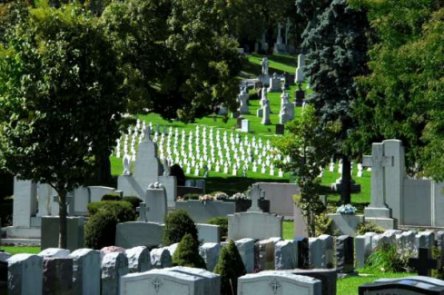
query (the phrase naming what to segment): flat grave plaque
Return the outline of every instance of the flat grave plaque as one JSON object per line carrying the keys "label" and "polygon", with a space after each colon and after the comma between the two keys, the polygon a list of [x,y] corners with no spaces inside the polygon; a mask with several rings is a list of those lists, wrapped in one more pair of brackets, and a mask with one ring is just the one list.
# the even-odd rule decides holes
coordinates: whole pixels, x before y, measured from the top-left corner
{"label": "flat grave plaque", "polygon": [[369,284],[363,285],[359,287],[359,295],[428,295],[444,295],[444,281],[427,277],[421,276],[415,277],[410,277],[399,279],[383,279]]}

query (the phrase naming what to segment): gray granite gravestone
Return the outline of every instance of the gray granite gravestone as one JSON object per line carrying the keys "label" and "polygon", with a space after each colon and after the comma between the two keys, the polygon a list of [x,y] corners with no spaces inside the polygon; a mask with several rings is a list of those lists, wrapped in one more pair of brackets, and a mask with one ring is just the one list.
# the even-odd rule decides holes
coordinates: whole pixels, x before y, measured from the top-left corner
{"label": "gray granite gravestone", "polygon": [[102,259],[101,264],[101,295],[115,295],[120,294],[120,277],[126,275],[128,272],[128,260],[125,254],[117,252],[107,253]]}
{"label": "gray granite gravestone", "polygon": [[203,243],[199,248],[199,253],[200,255],[204,260],[207,266],[207,269],[211,271],[213,270],[217,263],[221,247],[219,243]]}
{"label": "gray granite gravestone", "polygon": [[164,225],[162,224],[147,222],[133,221],[135,222],[126,222],[117,224],[116,231],[116,246],[126,248],[130,248],[138,246],[145,246],[149,248],[159,246],[162,242],[164,227]]}
{"label": "gray granite gravestone", "polygon": [[322,290],[321,281],[310,277],[295,275],[294,274],[282,271],[265,271],[254,274],[248,274],[243,276],[238,279],[238,294],[247,295],[253,295],[288,294],[294,294],[321,295]]}
{"label": "gray granite gravestone", "polygon": [[297,245],[292,241],[286,240],[278,241],[275,245],[275,270],[281,270],[292,269],[297,268]]}
{"label": "gray granite gravestone", "polygon": [[153,268],[163,268],[170,267],[172,264],[172,258],[170,252],[167,248],[155,248],[157,249],[152,249],[150,252],[151,264]]}
{"label": "gray granite gravestone", "polygon": [[25,254],[17,254],[8,259],[8,295],[25,295],[29,294],[38,295],[42,294],[43,286],[43,258],[37,255]]}
{"label": "gray granite gravestone", "polygon": [[96,250],[89,249],[83,248],[85,249],[79,249],[73,252],[69,255],[73,260],[73,295],[91,295],[100,294],[101,266],[101,261],[100,252]]}
{"label": "gray granite gravestone", "polygon": [[143,246],[139,246],[125,250],[125,255],[126,255],[128,259],[128,263],[129,271],[130,273],[139,272],[143,272],[148,270],[151,269],[151,263],[150,252],[147,247]]}
{"label": "gray granite gravestone", "polygon": [[245,238],[235,241],[235,244],[238,250],[244,264],[247,273],[251,273],[254,271],[255,261],[255,243],[254,239],[248,238]]}
{"label": "gray granite gravestone", "polygon": [[43,260],[43,294],[48,295],[69,294],[73,294],[73,262],[72,258],[64,257],[45,257]]}

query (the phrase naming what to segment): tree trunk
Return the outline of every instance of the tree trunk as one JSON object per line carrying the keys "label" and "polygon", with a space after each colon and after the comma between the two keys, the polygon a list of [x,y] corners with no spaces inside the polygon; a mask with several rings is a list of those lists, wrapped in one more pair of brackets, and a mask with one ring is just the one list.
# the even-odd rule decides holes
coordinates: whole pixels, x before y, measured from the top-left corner
{"label": "tree trunk", "polygon": [[347,204],[351,203],[351,165],[350,161],[347,156],[343,155],[342,158],[342,171],[341,192],[341,203],[343,204]]}
{"label": "tree trunk", "polygon": [[111,166],[109,156],[110,158],[110,153],[108,152],[104,152],[104,153],[100,155],[96,155],[96,174],[94,178],[95,178],[96,183],[93,184],[96,185],[112,186],[111,173]]}
{"label": "tree trunk", "polygon": [[67,192],[63,190],[59,190],[58,193],[59,199],[58,197],[59,203],[59,240],[58,244],[59,248],[67,249],[67,202],[66,200]]}

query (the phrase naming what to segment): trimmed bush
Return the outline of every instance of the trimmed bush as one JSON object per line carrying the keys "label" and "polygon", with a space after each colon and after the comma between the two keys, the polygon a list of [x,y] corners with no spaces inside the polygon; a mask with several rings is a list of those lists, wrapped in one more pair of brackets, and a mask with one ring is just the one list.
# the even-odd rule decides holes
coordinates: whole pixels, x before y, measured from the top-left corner
{"label": "trimmed bush", "polygon": [[228,232],[228,218],[226,217],[214,217],[208,220],[208,224],[218,225],[220,228],[220,239],[221,241],[226,239]]}
{"label": "trimmed bush", "polygon": [[120,195],[112,194],[104,194],[106,195],[102,196],[101,200],[104,201],[118,201],[122,200],[122,199]]}
{"label": "trimmed bush", "polygon": [[192,239],[198,240],[197,229],[194,222],[190,217],[186,211],[182,209],[176,210],[168,214],[165,223],[165,227],[163,241],[164,245],[167,246],[181,241],[185,234],[189,234],[194,238]]}
{"label": "trimmed bush", "polygon": [[133,210],[135,210],[141,205],[139,204],[143,201],[141,199],[135,196],[126,196],[128,197],[123,197],[123,199],[121,200],[131,203],[131,204],[133,208]]}
{"label": "trimmed bush", "polygon": [[230,240],[228,244],[224,247],[222,249],[219,256],[218,261],[215,267],[214,272],[221,275],[221,295],[237,295],[237,282],[238,278],[246,274],[246,270],[239,253],[238,250],[233,241]]}
{"label": "trimmed bush", "polygon": [[136,216],[130,203],[126,201],[101,201],[99,202],[93,202],[88,205],[88,211],[90,216],[93,216],[101,211],[104,211],[115,216],[119,222],[131,221],[135,220]]}
{"label": "trimmed bush", "polygon": [[383,233],[384,231],[385,230],[381,227],[373,223],[369,222],[364,222],[359,224],[356,230],[357,235],[362,235],[368,232]]}
{"label": "trimmed bush", "polygon": [[206,269],[206,265],[204,260],[199,254],[199,245],[197,240],[193,238],[191,234],[185,234],[181,240],[172,258],[173,264],[177,266],[185,266],[190,267],[201,268]]}
{"label": "trimmed bush", "polygon": [[100,249],[107,246],[111,246],[115,244],[116,227],[118,220],[116,216],[106,211],[100,211],[90,217],[85,225],[85,243],[86,247],[96,249]]}

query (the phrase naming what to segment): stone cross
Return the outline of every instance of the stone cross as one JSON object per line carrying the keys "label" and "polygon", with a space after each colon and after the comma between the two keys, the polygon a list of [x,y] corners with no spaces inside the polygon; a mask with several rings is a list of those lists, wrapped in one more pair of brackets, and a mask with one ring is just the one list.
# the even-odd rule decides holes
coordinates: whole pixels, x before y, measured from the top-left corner
{"label": "stone cross", "polygon": [[146,211],[150,210],[149,209],[149,207],[147,207],[145,202],[142,202],[138,205],[140,206],[136,208],[136,210],[139,214],[139,221],[147,221],[147,218]]}
{"label": "stone cross", "polygon": [[363,161],[363,166],[372,168],[372,175],[371,180],[372,184],[371,201],[370,207],[388,207],[385,203],[385,174],[384,168],[394,166],[394,157],[387,157],[383,155],[383,143],[372,143],[372,156],[364,156]]}
{"label": "stone cross", "polygon": [[251,200],[252,205],[251,206],[248,210],[248,212],[262,212],[262,211],[259,206],[259,199],[263,196],[263,192],[261,188],[257,185],[252,185],[249,195]]}
{"label": "stone cross", "polygon": [[433,259],[431,256],[431,249],[423,248],[419,248],[418,254],[418,258],[410,258],[408,264],[409,266],[414,267],[417,271],[419,276],[430,276],[431,274],[431,269],[435,269],[437,266],[437,260]]}
{"label": "stone cross", "polygon": [[270,282],[270,286],[274,295],[276,295],[278,291],[281,287],[281,286],[277,280],[278,279],[274,279],[274,280]]}

